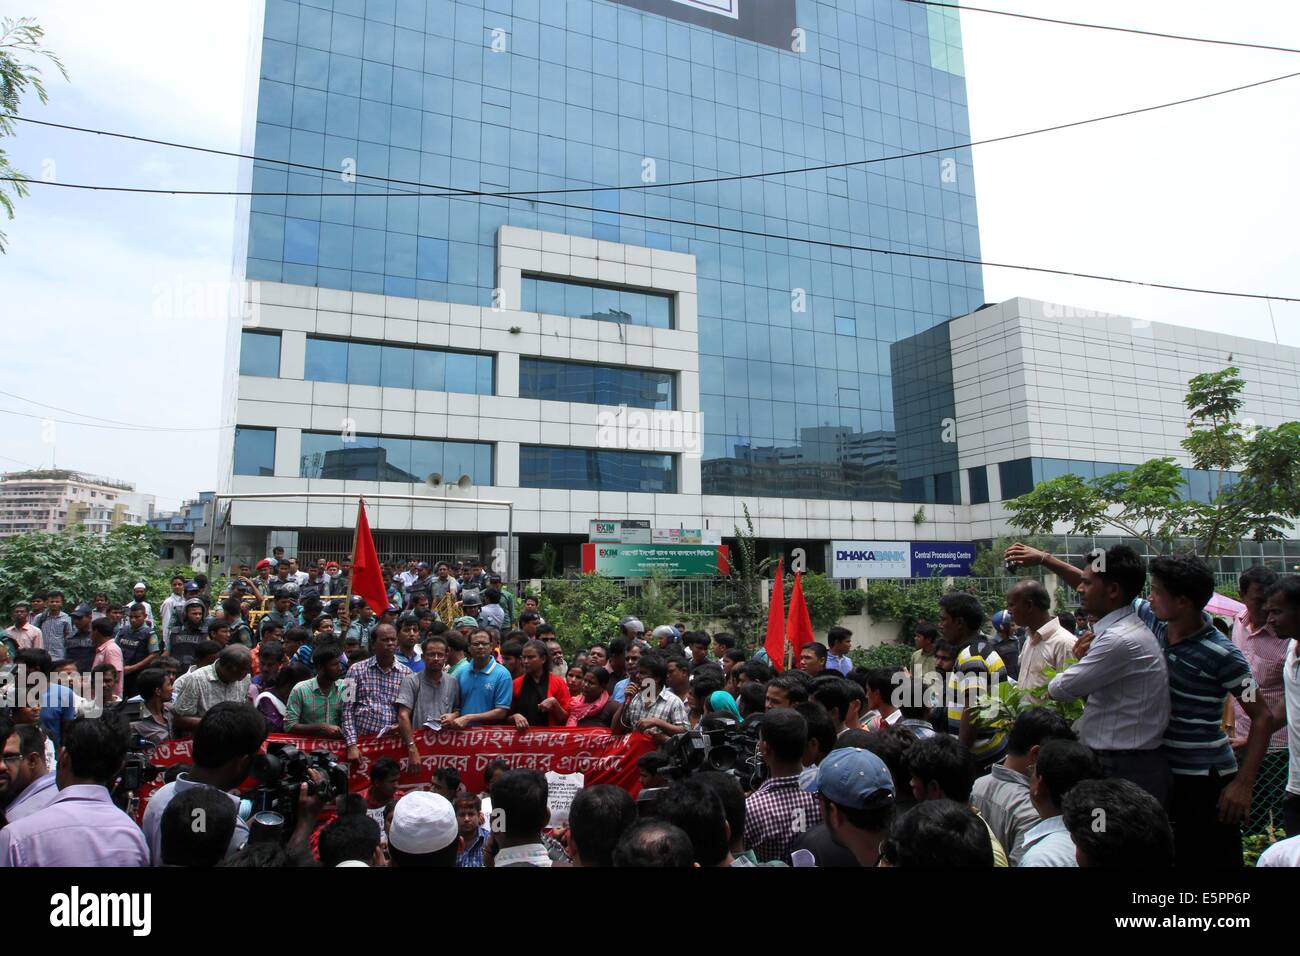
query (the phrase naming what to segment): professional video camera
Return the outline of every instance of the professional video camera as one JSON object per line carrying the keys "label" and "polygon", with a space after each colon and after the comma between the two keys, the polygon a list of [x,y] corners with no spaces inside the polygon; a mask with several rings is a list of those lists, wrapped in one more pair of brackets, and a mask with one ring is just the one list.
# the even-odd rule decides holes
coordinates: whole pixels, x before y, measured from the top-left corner
{"label": "professional video camera", "polygon": [[[304,753],[292,745],[280,741],[267,744],[266,753],[257,755],[251,767],[251,775],[261,785],[249,795],[252,806],[254,839],[277,839],[288,836],[293,828],[301,784],[307,784],[310,795],[329,801],[348,793],[348,769],[333,753],[326,751]],[[313,781],[308,773],[312,769],[318,770],[324,779]]]}
{"label": "professional video camera", "polygon": [[[133,814],[138,798],[137,793],[142,785],[153,782],[161,776],[163,770],[151,762],[155,745],[131,729],[129,739],[128,750],[122,770],[111,790],[111,797],[118,808]],[[141,719],[144,703],[138,701],[124,701],[109,707],[106,711],[116,714],[128,729],[134,721]]]}
{"label": "professional video camera", "polygon": [[681,779],[701,770],[710,770],[732,774],[740,781],[747,791],[756,788],[761,783],[767,769],[757,754],[757,727],[741,726],[731,715],[709,714],[701,720],[701,729],[672,737],[665,746],[665,753],[670,762],[665,771],[671,779]]}

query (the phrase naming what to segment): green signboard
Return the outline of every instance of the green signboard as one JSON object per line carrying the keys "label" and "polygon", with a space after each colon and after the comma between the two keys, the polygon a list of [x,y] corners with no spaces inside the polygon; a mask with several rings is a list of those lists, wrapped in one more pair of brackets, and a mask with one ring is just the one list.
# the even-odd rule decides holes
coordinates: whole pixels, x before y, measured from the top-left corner
{"label": "green signboard", "polygon": [[725,547],[702,545],[659,545],[596,543],[587,543],[582,546],[582,568],[584,573],[596,573],[612,577],[641,577],[659,571],[671,577],[712,577],[729,573],[728,552]]}

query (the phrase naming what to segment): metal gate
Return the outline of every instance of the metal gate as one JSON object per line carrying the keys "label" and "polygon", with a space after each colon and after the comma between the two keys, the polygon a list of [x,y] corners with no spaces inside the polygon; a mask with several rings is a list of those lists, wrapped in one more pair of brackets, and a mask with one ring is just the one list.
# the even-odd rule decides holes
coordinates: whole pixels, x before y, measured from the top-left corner
{"label": "metal gate", "polygon": [[[427,562],[467,560],[484,555],[481,536],[473,534],[446,534],[396,531],[392,532],[374,531],[373,535],[381,562],[404,563],[409,556]],[[300,566],[322,559],[341,562],[352,558],[353,531],[299,531],[297,559]]]}

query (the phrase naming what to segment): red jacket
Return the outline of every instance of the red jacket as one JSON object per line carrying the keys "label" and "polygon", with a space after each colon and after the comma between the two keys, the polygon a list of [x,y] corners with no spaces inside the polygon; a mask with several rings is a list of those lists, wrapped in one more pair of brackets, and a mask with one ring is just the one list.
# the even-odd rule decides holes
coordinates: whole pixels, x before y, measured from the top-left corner
{"label": "red jacket", "polygon": [[[560,705],[560,710],[551,710],[548,714],[548,725],[553,726],[565,726],[570,705],[571,697],[565,678],[549,672],[548,677],[547,697],[554,697]],[[513,694],[516,702],[522,689],[524,680],[526,675],[522,675],[513,681]],[[516,712],[512,703],[512,713]]]}

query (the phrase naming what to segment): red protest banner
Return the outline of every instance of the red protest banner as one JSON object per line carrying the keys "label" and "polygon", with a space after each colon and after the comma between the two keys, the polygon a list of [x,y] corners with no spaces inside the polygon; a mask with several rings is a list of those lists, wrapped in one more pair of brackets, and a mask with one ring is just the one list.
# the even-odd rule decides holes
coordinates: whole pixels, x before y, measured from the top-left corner
{"label": "red protest banner", "polygon": [[[494,759],[503,759],[514,767],[566,773],[583,772],[586,786],[612,783],[636,795],[640,788],[636,760],[656,747],[649,738],[641,734],[616,735],[603,728],[531,728],[522,732],[512,727],[490,726],[465,730],[417,731],[414,737],[423,759],[413,768],[400,737],[396,732],[374,737],[362,737],[359,743],[361,758],[350,770],[349,791],[360,792],[369,786],[369,767],[378,759],[389,756],[401,766],[400,790],[425,789],[438,768],[454,767],[466,788],[477,793],[484,789],[484,770]],[[270,736],[267,741],[289,743],[304,752],[331,751],[344,761],[347,748],[342,741],[278,734]],[[162,742],[155,750],[150,761],[159,768],[192,761],[192,740]],[[138,790],[138,813],[142,816],[148,797],[161,783],[161,779]],[[248,780],[243,789],[253,788],[255,781]]]}

